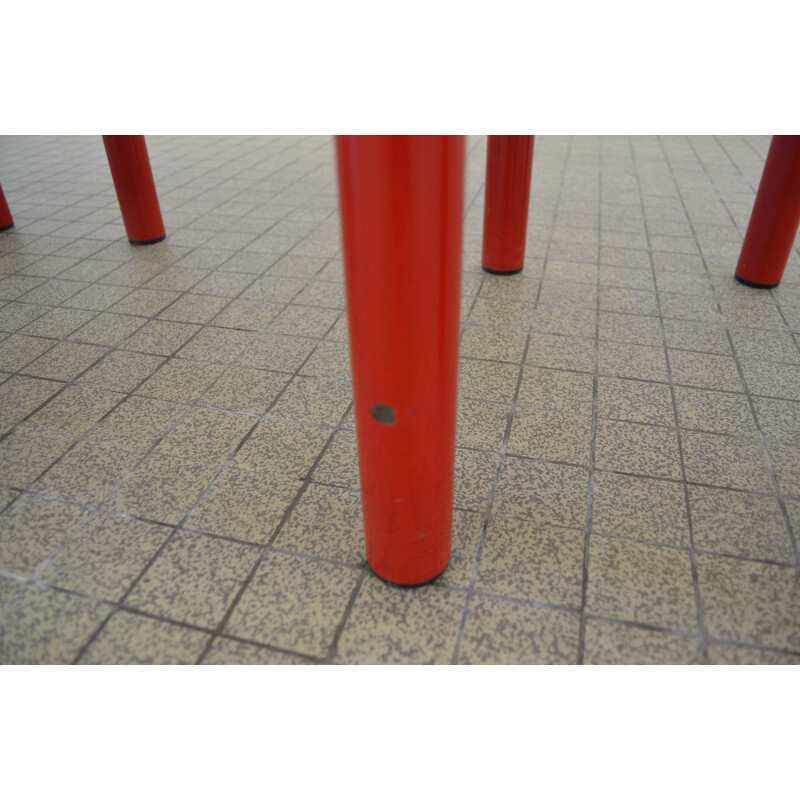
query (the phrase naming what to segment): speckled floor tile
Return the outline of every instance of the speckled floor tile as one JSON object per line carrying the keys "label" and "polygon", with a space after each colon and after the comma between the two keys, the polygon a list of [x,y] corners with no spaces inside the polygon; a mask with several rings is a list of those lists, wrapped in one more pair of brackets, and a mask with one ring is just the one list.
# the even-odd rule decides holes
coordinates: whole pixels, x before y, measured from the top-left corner
{"label": "speckled floor tile", "polygon": [[232,366],[203,396],[203,404],[231,411],[261,415],[265,413],[291,378],[285,374]]}
{"label": "speckled floor tile", "polygon": [[500,458],[498,454],[476,451],[457,447],[455,457],[454,498],[454,507],[469,510],[483,512],[487,507],[492,491],[495,475]]}
{"label": "speckled floor tile", "polygon": [[341,430],[335,433],[330,444],[314,470],[313,477],[314,481],[324,484],[330,484],[352,489],[360,489],[360,482],[356,436],[354,432]]}
{"label": "speckled floor tile", "polygon": [[480,296],[487,299],[513,300],[518,299],[523,302],[533,302],[538,292],[539,286],[539,280],[526,269],[522,274],[507,276],[493,276],[487,273],[481,285]]}
{"label": "speckled floor tile", "polygon": [[691,482],[704,483],[714,486],[760,492],[772,492],[772,484],[767,469],[763,448],[759,441],[742,439],[726,436],[688,431],[682,433],[683,454],[687,480]]}
{"label": "speckled floor tile", "polygon": [[[124,299],[132,290],[130,286],[110,285],[99,283],[89,285],[63,302],[63,306],[98,311],[107,310]],[[126,313],[136,313],[135,311]]]}
{"label": "speckled floor tile", "polygon": [[287,306],[285,310],[278,315],[270,325],[270,333],[314,337],[323,337],[334,323],[342,312],[338,310],[313,307],[297,306]]}
{"label": "speckled floor tile", "polygon": [[519,375],[519,366],[515,364],[502,363],[479,360],[461,359],[459,365],[459,374],[458,393],[460,397],[504,403],[509,403],[514,399]]}
{"label": "speckled floor tile", "polygon": [[466,593],[430,585],[409,589],[388,584],[369,574],[361,587],[338,643],[336,662],[367,664],[445,664],[451,661],[467,597]]}
{"label": "speckled floor tile", "polygon": [[246,643],[223,637],[217,637],[202,661],[202,665],[305,665],[315,663],[309,659],[261,646]]}
{"label": "speckled floor tile", "polygon": [[117,664],[164,665],[194,664],[208,642],[209,635],[195,630],[144,616],[120,610],[114,614],[80,659],[80,664],[107,665]]}
{"label": "speckled floor tile", "polygon": [[238,637],[319,658],[325,657],[333,643],[335,634],[357,582],[359,570],[277,552],[267,552],[236,606],[225,628],[226,632]]}
{"label": "speckled floor tile", "polygon": [[17,334],[12,334],[0,343],[0,368],[9,372],[15,372],[23,370],[26,366],[31,364],[56,345],[55,340]]}
{"label": "speckled floor tile", "polygon": [[6,508],[11,502],[15,498],[20,494],[18,491],[13,490],[0,486],[0,511]]}
{"label": "speckled floor tile", "polygon": [[488,525],[477,576],[476,589],[482,592],[564,606],[580,607],[583,571],[584,531],[550,526],[537,526],[528,521],[506,518],[494,517]]}
{"label": "speckled floor tile", "polygon": [[748,390],[755,394],[796,401],[800,400],[800,369],[797,365],[741,360],[741,367]]}
{"label": "speckled floor tile", "polygon": [[780,491],[787,496],[800,497],[800,448],[773,443],[768,443],[768,450]]}
{"label": "speckled floor tile", "polygon": [[783,653],[770,650],[761,650],[754,648],[713,643],[709,643],[708,648],[709,660],[711,664],[718,665],[800,665],[800,653]]}
{"label": "speckled floor tile", "polygon": [[174,358],[165,363],[137,389],[137,394],[158,399],[180,402],[196,402],[200,397],[221,375],[225,369],[224,365],[204,363]]}
{"label": "speckled floor tile", "polygon": [[452,545],[451,556],[448,566],[438,581],[441,584],[453,585],[468,588],[472,578],[484,524],[484,518],[482,514],[455,509],[453,514],[452,533]]}
{"label": "speckled floor tile", "polygon": [[590,308],[595,308],[597,304],[597,290],[594,286],[583,284],[570,284],[558,280],[552,281],[544,279],[538,300],[540,305],[569,306],[576,306]]}
{"label": "speckled floor tile", "polygon": [[588,374],[530,367],[524,367],[517,400],[518,405],[528,405],[550,410],[591,415],[592,411],[593,395],[593,378]]}
{"label": "speckled floor tile", "polygon": [[201,464],[214,464],[221,465],[231,457],[237,447],[257,421],[254,417],[208,408],[196,408],[191,410],[167,435],[155,449],[155,453]]}
{"label": "speckled floor tile", "polygon": [[76,309],[54,308],[21,329],[21,333],[26,335],[56,338],[65,338],[90,320],[95,316],[95,312]]}
{"label": "speckled floor tile", "polygon": [[318,344],[317,348],[300,370],[300,374],[308,376],[338,381],[351,382],[351,368],[349,352],[349,345],[345,342],[323,341]]}
{"label": "speckled floor tile", "polygon": [[24,427],[18,427],[0,442],[0,481],[11,487],[22,489],[27,487],[46,469],[51,465],[75,442],[74,438],[65,435],[40,431]]}
{"label": "speckled floor tile", "polygon": [[75,341],[100,345],[111,347],[115,347],[130,336],[147,322],[146,318],[140,317],[107,313],[103,313],[96,315],[92,314],[93,319],[73,333],[70,338]]}
{"label": "speckled floor tile", "polygon": [[588,483],[588,471],[582,468],[557,464],[531,461],[509,456],[503,462],[493,507],[494,514],[514,516],[532,520],[538,523],[562,525],[567,527],[582,528],[585,520]]}
{"label": "speckled floor tile", "polygon": [[187,528],[260,545],[267,545],[277,526],[302,486],[299,480],[257,474],[236,468],[228,468],[202,498],[186,522]]}
{"label": "speckled floor tile", "polygon": [[255,338],[256,334],[252,331],[244,331],[206,326],[195,335],[188,343],[183,346],[177,354],[179,358],[193,359],[201,361],[229,364],[237,358]]}
{"label": "speckled floor tile", "polygon": [[662,346],[662,341],[659,318],[654,317],[615,313],[602,311],[599,315],[599,338],[603,340],[657,347]]}
{"label": "speckled floor tile", "polygon": [[696,486],[689,486],[689,500],[696,548],[724,554],[789,563],[795,563],[791,543],[782,512],[775,498],[767,496]]}
{"label": "speckled floor tile", "polygon": [[598,420],[596,429],[595,466],[599,469],[605,469],[620,472],[637,473],[654,477],[674,479],[681,479],[680,457],[675,429],[617,421]]}
{"label": "speckled floor tile", "polygon": [[537,308],[532,327],[533,333],[553,334],[594,338],[596,333],[597,323],[597,312],[592,308],[568,307],[543,305]]}
{"label": "speckled floor tile", "polygon": [[0,664],[68,664],[72,662],[97,628],[101,625],[113,608],[106,604],[34,585],[30,585],[10,606],[0,619]]}
{"label": "speckled floor tile", "polygon": [[91,512],[76,505],[26,494],[18,497],[13,504],[8,505],[0,516],[0,570],[21,577],[30,577],[45,560],[53,556],[74,531],[89,517]]}
{"label": "speckled floor tile", "polygon": [[674,424],[674,414],[670,389],[667,384],[603,377],[597,379],[597,416],[626,421],[670,426]]}
{"label": "speckled floor tile", "polygon": [[271,417],[267,417],[259,423],[233,459],[233,464],[243,469],[303,479],[308,473],[331,434],[330,430]]}
{"label": "speckled floor tile", "polygon": [[704,664],[699,639],[680,636],[618,623],[589,618],[586,622],[583,664],[630,664],[635,665],[668,664]]}
{"label": "speckled floor tile", "polygon": [[186,407],[161,400],[135,396],[129,396],[90,431],[90,438],[101,441],[113,442],[126,449],[145,452],[151,448],[182,415],[186,413]]}
{"label": "speckled floor tile", "polygon": [[213,323],[218,326],[257,331],[264,331],[283,309],[284,303],[239,298],[232,301],[219,313],[213,319]]}
{"label": "speckled floor tile", "polygon": [[794,567],[762,563],[700,553],[697,556],[698,578],[706,628],[710,637],[743,643],[798,651],[800,647],[800,579]]}
{"label": "speckled floor tile", "polygon": [[526,363],[533,366],[572,370],[583,372],[593,372],[595,363],[595,340],[543,334],[532,334],[526,358]]}
{"label": "speckled floor tile", "polygon": [[364,527],[360,492],[356,490],[310,483],[295,506],[274,543],[274,547],[317,557],[359,565],[364,564],[365,556]]}
{"label": "speckled floor tile", "polygon": [[776,440],[795,445],[800,445],[800,402],[754,397],[752,399],[759,426],[764,435],[768,439]]}
{"label": "speckled floor tile", "polygon": [[738,357],[742,359],[760,359],[766,361],[773,361],[800,364],[800,351],[789,331],[777,331],[732,327],[730,332],[734,348]]}
{"label": "speckled floor tile", "polygon": [[743,387],[733,358],[705,353],[698,353],[676,350],[669,350],[670,369],[674,383],[708,389],[713,389],[732,392],[743,392]]}
{"label": "speckled floor tile", "polygon": [[588,613],[677,630],[695,632],[698,628],[690,558],[687,552],[673,549],[620,540],[594,535],[591,540],[586,604]]}
{"label": "speckled floor tile", "polygon": [[458,446],[495,452],[499,452],[502,447],[508,420],[508,416],[511,410],[509,406],[461,398],[458,402],[456,439]]}
{"label": "speckled floor tile", "polygon": [[509,454],[532,458],[544,458],[581,465],[588,463],[590,455],[591,421],[590,417],[567,415],[535,409],[517,408],[514,413],[507,451]]}
{"label": "speckled floor tile", "polygon": [[19,330],[34,320],[46,313],[48,307],[41,307],[12,301],[0,307],[0,331],[11,333]]}
{"label": "speckled floor tile", "polygon": [[732,326],[739,326],[757,328],[775,328],[780,329],[785,326],[776,306],[763,303],[741,302],[733,300],[720,300],[720,307],[728,323]]}
{"label": "speckled floor tile", "polygon": [[77,532],[58,554],[40,576],[40,580],[58,587],[112,602],[119,602],[127,590],[162,545],[171,531],[162,526],[129,518],[118,517],[108,514],[98,514]]}
{"label": "speckled floor tile", "polygon": [[278,335],[270,332],[261,335],[240,359],[239,365],[253,368],[283,372],[295,372],[313,351],[317,343],[312,339]]}
{"label": "speckled floor tile", "polygon": [[466,327],[462,335],[460,349],[461,356],[467,358],[491,360],[503,362],[521,363],[527,340],[527,332],[523,330],[510,330],[472,325]]}
{"label": "speckled floor tile", "polygon": [[62,383],[53,381],[16,375],[12,375],[0,385],[0,417],[10,422],[20,422],[42,405],[63,387]]}
{"label": "speckled floor tile", "polygon": [[108,309],[115,313],[119,313],[150,317],[156,316],[160,312],[180,297],[180,293],[173,291],[165,291],[141,288],[136,288]]}
{"label": "speckled floor tile", "polygon": [[713,354],[731,356],[731,348],[724,327],[720,324],[712,325],[689,321],[672,319],[664,319],[663,324],[665,339],[668,348],[700,351]]}
{"label": "speckled floor tile", "polygon": [[127,604],[134,608],[176,621],[211,628],[219,624],[259,557],[260,550],[252,546],[211,537],[188,531],[178,530],[141,578],[127,599]]}
{"label": "speckled floor tile", "polygon": [[[160,319],[172,321],[199,324],[205,324],[209,322],[228,304],[229,299],[210,295],[184,294],[168,306],[158,315]],[[151,316],[155,316],[154,312]]]}
{"label": "speckled floor tile", "polygon": [[23,589],[25,585],[24,581],[11,578],[10,577],[0,576],[0,612],[7,602],[8,604],[19,590]]}
{"label": "speckled floor tile", "polygon": [[121,480],[133,470],[142,459],[142,453],[126,450],[113,444],[88,441],[80,441],[33,484],[32,489],[39,493],[89,505],[98,505]]}
{"label": "speckled floor tile", "polygon": [[138,385],[155,371],[164,360],[162,357],[132,352],[118,351],[112,351],[104,358],[79,379],[79,383],[91,385],[112,391],[129,392],[135,389]]}
{"label": "speckled floor tile", "polygon": [[25,367],[26,374],[36,377],[47,378],[54,380],[68,381],[77,377],[108,352],[107,348],[93,345],[61,341],[38,358]]}
{"label": "speckled floor tile", "polygon": [[684,294],[659,292],[659,302],[663,317],[684,320],[700,321],[705,322],[721,322],[716,299],[708,297],[694,297]]}
{"label": "speckled floor tile", "polygon": [[286,419],[333,426],[338,425],[352,400],[352,388],[346,384],[299,376],[295,376],[271,411],[274,416]]}
{"label": "speckled floor tile", "polygon": [[161,320],[149,320],[122,344],[122,349],[164,356],[171,356],[190,339],[195,333],[201,329],[201,325],[165,321]]}
{"label": "speckled floor tile", "polygon": [[458,664],[577,664],[579,640],[579,615],[573,612],[535,607],[507,600],[476,596],[472,600],[460,648]]}
{"label": "speckled floor tile", "polygon": [[713,391],[679,386],[675,388],[675,398],[679,421],[682,428],[754,438],[759,437],[746,395],[724,393]]}
{"label": "speckled floor tile", "polygon": [[218,467],[193,464],[174,458],[153,454],[140,465],[133,474],[109,499],[105,505],[111,510],[142,517],[158,522],[175,525],[185,516],[217,473]]}
{"label": "speckled floor tile", "polygon": [[688,518],[683,486],[679,483],[634,476],[620,475],[608,472],[596,471],[595,476],[592,527],[594,532],[676,546],[689,547],[691,543]]}
{"label": "speckled floor tile", "polygon": [[468,319],[468,325],[485,326],[512,330],[527,331],[530,326],[534,309],[533,304],[516,302],[508,302],[501,300],[490,300],[479,298],[475,301]]}

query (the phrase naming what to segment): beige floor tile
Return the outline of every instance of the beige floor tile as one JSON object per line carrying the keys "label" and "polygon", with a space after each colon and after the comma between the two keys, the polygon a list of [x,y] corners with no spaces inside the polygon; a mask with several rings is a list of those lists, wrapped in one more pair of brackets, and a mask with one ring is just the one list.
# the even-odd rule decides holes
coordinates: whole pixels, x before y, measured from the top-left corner
{"label": "beige floor tile", "polygon": [[335,635],[358,579],[359,571],[354,568],[334,565],[278,552],[267,552],[236,606],[226,626],[226,632],[241,638],[318,658],[325,657],[333,643]]}
{"label": "beige floor tile", "polygon": [[658,316],[659,312],[655,292],[619,287],[601,286],[599,293],[599,307],[600,311],[654,316]]}
{"label": "beige floor tile", "polygon": [[56,397],[51,400],[30,418],[28,424],[42,429],[60,432],[76,436],[84,434],[101,419],[124,398],[123,394],[87,386],[77,385],[68,387]]}
{"label": "beige floor tile", "polygon": [[514,457],[506,457],[501,471],[493,507],[494,514],[526,518],[542,524],[553,524],[582,529],[585,520],[588,483],[588,471],[577,467],[525,460]]}
{"label": "beige floor tile", "polygon": [[666,343],[668,348],[675,349],[692,350],[720,355],[731,356],[731,349],[724,328],[721,324],[713,325],[689,321],[673,319],[664,319],[663,324]]}
{"label": "beige floor tile", "polygon": [[38,431],[31,428],[18,427],[0,441],[0,481],[11,487],[21,489],[26,488],[49,467],[70,447],[74,444],[75,439],[61,434]]}
{"label": "beige floor tile", "polygon": [[273,415],[285,419],[332,426],[338,425],[352,401],[352,388],[346,384],[299,376],[295,376],[271,411]]}
{"label": "beige floor tile", "polygon": [[228,304],[229,300],[225,298],[208,295],[184,294],[159,313],[159,319],[170,320],[168,321],[200,324],[205,324],[209,322]]}
{"label": "beige floor tile", "polygon": [[591,618],[586,621],[583,664],[626,664],[639,665],[662,664],[703,664],[700,640]]}
{"label": "beige floor tile", "polygon": [[177,531],[136,585],[126,601],[131,607],[176,621],[209,628],[213,628],[220,623],[243,583],[255,565],[261,551],[255,547],[186,531]]}
{"label": "beige floor tile", "polygon": [[202,498],[186,523],[187,528],[230,538],[259,545],[267,545],[277,526],[302,486],[301,481],[258,474],[235,468],[228,468]]}
{"label": "beige floor tile", "polygon": [[349,352],[349,345],[345,342],[324,341],[319,343],[316,349],[300,370],[300,374],[307,376],[346,382],[351,381],[351,368]]}
{"label": "beige floor tile", "polygon": [[16,375],[12,375],[0,385],[0,418],[9,422],[20,422],[42,405],[63,387],[62,383],[47,380]]}
{"label": "beige floor tile", "polygon": [[791,654],[753,648],[729,645],[710,643],[708,649],[710,663],[716,665],[800,665],[800,653]]}
{"label": "beige floor tile", "polygon": [[20,494],[19,492],[0,486],[0,511],[6,508],[11,502],[15,498]]}
{"label": "beige floor tile", "polygon": [[742,360],[741,365],[742,371],[748,390],[754,394],[763,395],[782,399],[795,401],[800,400],[800,368],[796,365]]}
{"label": "beige floor tile", "polygon": [[73,333],[70,338],[75,341],[113,347],[117,346],[145,324],[148,320],[143,317],[106,313],[96,315],[92,314],[93,319]]}
{"label": "beige floor tile", "polygon": [[118,517],[107,514],[99,514],[77,532],[58,554],[41,575],[41,580],[52,585],[111,602],[119,602],[125,593],[162,545],[171,531],[162,526],[129,518]]}
{"label": "beige floor tile", "polygon": [[769,443],[768,449],[777,482],[782,493],[786,496],[800,497],[800,448],[791,447],[780,444]]}
{"label": "beige floor tile", "polygon": [[201,329],[200,325],[166,321],[162,320],[149,320],[129,338],[122,344],[122,349],[163,356],[171,356],[190,339],[195,333]]}
{"label": "beige floor tile", "polygon": [[555,411],[591,415],[593,402],[593,377],[584,373],[529,367],[524,367],[517,400],[518,405],[527,405]]}
{"label": "beige floor tile", "polygon": [[111,611],[112,607],[106,604],[30,584],[23,593],[16,598],[0,619],[0,664],[70,664]]}
{"label": "beige floor tile", "polygon": [[95,316],[95,312],[76,309],[60,308],[54,308],[21,329],[21,333],[32,336],[38,336],[62,339],[67,337],[73,332],[88,322]]}
{"label": "beige floor tile", "polygon": [[126,449],[144,452],[148,451],[186,411],[186,406],[178,405],[161,400],[135,396],[131,396],[126,399],[91,430],[90,437],[96,440],[114,443]]}
{"label": "beige floor tile", "polygon": [[364,527],[360,491],[310,483],[295,506],[274,543],[275,547],[317,557],[359,565],[363,564],[365,559]]}
{"label": "beige floor tile", "polygon": [[224,309],[213,318],[213,323],[218,326],[242,329],[243,330],[264,331],[284,308],[284,303],[238,298],[229,303]]}
{"label": "beige floor tile", "polygon": [[669,426],[674,425],[674,414],[670,389],[667,384],[601,377],[597,381],[597,416],[625,421]]}
{"label": "beige floor tile", "polygon": [[227,410],[244,413],[263,415],[270,407],[291,378],[285,374],[245,368],[233,366],[203,395],[203,404]]}
{"label": "beige floor tile", "polygon": [[697,631],[697,619],[690,556],[684,551],[609,538],[595,535],[591,541],[586,605],[588,613],[634,622],[690,632]]}
{"label": "beige floor tile", "polygon": [[510,455],[567,462],[579,465],[587,464],[590,457],[591,419],[584,416],[575,416],[518,407],[514,413],[507,451]]}
{"label": "beige floor tile", "polygon": [[551,305],[563,307],[576,307],[595,308],[597,304],[597,289],[593,286],[582,284],[571,284],[556,280],[555,281],[543,280],[539,298],[539,305]]}
{"label": "beige floor tile", "polygon": [[660,347],[662,343],[662,338],[659,319],[651,316],[642,316],[601,311],[599,315],[599,339],[625,343]]}
{"label": "beige floor tile", "polygon": [[663,347],[650,347],[642,345],[607,341],[600,341],[598,348],[598,370],[600,374],[622,378],[667,382],[668,377]]}
{"label": "beige floor tile", "polygon": [[108,509],[168,524],[175,525],[190,511],[202,493],[217,473],[218,467],[193,464],[174,458],[153,454],[142,463],[131,476],[109,499],[105,505]]}
{"label": "beige floor tile", "polygon": [[158,399],[192,403],[197,401],[222,374],[225,368],[223,365],[202,363],[175,358],[166,362],[137,389],[137,394]]}
{"label": "beige floor tile", "polygon": [[[12,334],[0,343],[0,368],[9,372],[15,372],[23,370],[56,345],[55,340],[17,334]],[[40,377],[50,377],[48,374]]]}
{"label": "beige floor tile", "polygon": [[280,335],[269,332],[260,336],[240,359],[238,365],[252,368],[282,372],[295,372],[303,363],[313,351],[317,343],[312,339]]}
{"label": "beige floor tile", "polygon": [[202,652],[209,638],[208,634],[167,622],[120,610],[106,624],[96,639],[82,656],[79,663],[96,665],[133,664],[145,665],[149,664],[164,665],[194,664]]}
{"label": "beige floor tile", "polygon": [[694,297],[684,294],[659,292],[659,300],[662,316],[667,318],[696,321],[706,323],[712,322],[717,323],[722,321],[717,306],[717,302],[714,298],[702,297]]}
{"label": "beige floor tile", "polygon": [[454,506],[461,509],[482,512],[486,510],[492,492],[496,470],[500,459],[499,455],[485,452],[456,448],[455,461],[454,494]]}
{"label": "beige floor tile", "polygon": [[458,403],[456,440],[458,446],[494,452],[499,452],[502,447],[508,421],[508,416],[511,410],[509,406],[461,398]]}
{"label": "beige floor tile", "polygon": [[111,285],[96,283],[88,286],[65,301],[63,305],[68,307],[98,311],[105,311],[124,299],[132,291],[129,286]]}
{"label": "beige floor tile", "polygon": [[523,330],[510,330],[473,325],[465,327],[461,338],[460,353],[463,358],[480,359],[514,363],[521,363],[527,341],[527,332]]}
{"label": "beige floor tile", "polygon": [[153,317],[180,297],[180,292],[164,291],[141,288],[136,288],[110,307],[109,310],[115,313],[129,314],[147,317]]}
{"label": "beige floor tile", "polygon": [[315,663],[304,657],[283,652],[266,647],[249,644],[224,637],[217,637],[208,652],[203,658],[201,663],[205,665],[305,665]]}
{"label": "beige floor tile", "polygon": [[596,429],[595,466],[599,469],[641,474],[660,478],[681,479],[680,457],[675,429],[617,421],[598,420]]}
{"label": "beige floor tile", "polygon": [[471,582],[484,525],[484,518],[482,514],[455,509],[453,514],[452,531],[452,547],[451,556],[448,566],[439,579],[438,583],[468,588]]}
{"label": "beige floor tile", "polygon": [[785,520],[776,499],[772,497],[697,486],[689,486],[689,498],[695,542],[697,549],[709,550],[724,554],[789,563],[794,563],[794,555]]}
{"label": "beige floor tile", "polygon": [[794,567],[748,561],[699,553],[697,557],[698,577],[706,628],[710,637],[748,644],[794,650],[800,649],[800,580]]}
{"label": "beige floor tile", "polygon": [[732,326],[740,326],[756,328],[775,328],[780,329],[785,326],[776,306],[763,303],[741,302],[733,300],[720,300],[720,307],[728,323]]}
{"label": "beige floor tile", "polygon": [[509,403],[513,401],[517,386],[519,373],[519,365],[480,360],[460,359],[458,393],[459,397],[502,403]]}
{"label": "beige floor tile", "polygon": [[553,306],[544,305],[537,307],[532,326],[532,331],[536,333],[595,338],[597,326],[597,312],[591,308]]}
{"label": "beige floor tile", "polygon": [[687,480],[691,482],[704,483],[720,487],[762,492],[772,492],[772,483],[767,471],[766,462],[761,443],[757,441],[691,431],[684,431],[682,435],[683,453]]}
{"label": "beige floor tile", "polygon": [[358,459],[357,442],[355,432],[340,430],[334,434],[330,444],[315,469],[312,478],[318,483],[335,485],[351,489],[360,489],[360,481]]}
{"label": "beige floor tile", "polygon": [[130,392],[155,371],[164,361],[162,357],[146,354],[122,351],[113,351],[78,380],[82,384],[88,384],[111,391]]}
{"label": "beige floor tile", "polygon": [[741,359],[755,359],[800,364],[800,351],[791,335],[788,331],[778,331],[731,327],[730,333],[737,356]]}
{"label": "beige floor tile", "polygon": [[409,589],[388,584],[370,574],[362,585],[339,640],[336,663],[383,664],[448,664],[452,658],[467,597],[466,593],[430,585]]}
{"label": "beige floor tile", "polygon": [[0,576],[0,612],[6,603],[10,602],[18,592],[24,588],[25,582],[20,579],[15,579],[10,577]]}
{"label": "beige floor tile", "polygon": [[73,380],[86,370],[108,352],[107,348],[74,342],[62,342],[57,343],[54,347],[25,367],[26,374],[36,377],[65,381]]}
{"label": "beige floor tile", "polygon": [[705,353],[698,353],[676,350],[669,350],[670,367],[673,381],[676,384],[733,392],[739,392],[743,390],[734,359],[729,357]]}
{"label": "beige floor tile", "polygon": [[202,329],[186,344],[178,352],[178,357],[216,363],[229,364],[242,354],[247,347],[255,338],[256,334],[252,331],[245,331],[207,326]]}
{"label": "beige floor tile", "polygon": [[681,427],[685,429],[691,429],[715,433],[757,438],[758,434],[746,395],[722,393],[714,391],[684,387],[675,387],[676,406]]}
{"label": "beige floor tile", "polygon": [[476,596],[472,600],[459,652],[459,664],[576,664],[578,656],[580,622],[578,613],[530,606],[507,600]]}
{"label": "beige floor tile", "polygon": [[319,338],[323,337],[341,314],[339,310],[290,305],[286,307],[284,311],[280,313],[270,325],[270,333],[311,337]]}
{"label": "beige floor tile", "polygon": [[232,463],[236,466],[247,470],[304,479],[311,469],[315,461],[331,434],[330,430],[272,417],[267,417],[260,422],[235,456]]}
{"label": "beige floor tile", "polygon": [[752,399],[759,426],[767,439],[776,440],[795,445],[800,445],[800,403],[788,401],[754,397]]}
{"label": "beige floor tile", "polygon": [[598,471],[595,475],[592,526],[594,532],[689,548],[691,541],[683,485],[679,483]]}
{"label": "beige floor tile", "polygon": [[477,298],[474,303],[468,319],[469,325],[485,326],[503,329],[517,330],[525,332],[529,329],[535,308],[532,304],[499,300],[489,300],[481,298]]}
{"label": "beige floor tile", "polygon": [[582,372],[594,372],[595,358],[595,340],[542,334],[532,334],[526,358],[526,363],[533,366],[571,370]]}

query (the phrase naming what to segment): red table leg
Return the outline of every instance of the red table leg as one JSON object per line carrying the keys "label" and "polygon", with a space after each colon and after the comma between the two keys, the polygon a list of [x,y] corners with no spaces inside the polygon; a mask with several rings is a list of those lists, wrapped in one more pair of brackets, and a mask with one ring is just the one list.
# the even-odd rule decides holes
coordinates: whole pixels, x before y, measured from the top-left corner
{"label": "red table leg", "polygon": [[4,231],[13,227],[14,223],[13,218],[1,186],[0,187],[0,231]]}
{"label": "red table leg", "polygon": [[771,288],[779,284],[783,276],[800,223],[800,136],[773,136],[735,274],[737,280],[747,285],[759,288]]}
{"label": "red table leg", "polygon": [[527,228],[534,145],[534,136],[488,136],[482,266],[487,272],[500,275],[508,275],[520,272],[523,268]]}
{"label": "red table leg", "polygon": [[464,136],[340,136],[336,139],[356,421],[368,562],[378,576],[395,583],[411,585],[430,581],[444,571],[450,558],[455,447],[465,149]]}
{"label": "red table leg", "polygon": [[144,136],[103,135],[103,139],[128,239],[132,244],[151,244],[162,240],[166,237]]}

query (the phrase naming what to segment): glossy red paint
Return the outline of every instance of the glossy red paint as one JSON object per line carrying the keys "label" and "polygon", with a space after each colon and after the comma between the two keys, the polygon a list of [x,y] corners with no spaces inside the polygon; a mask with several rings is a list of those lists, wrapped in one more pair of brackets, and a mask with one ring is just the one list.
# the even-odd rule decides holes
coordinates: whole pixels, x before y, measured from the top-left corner
{"label": "glossy red paint", "polygon": [[338,136],[336,141],[354,396],[368,563],[377,575],[394,583],[412,585],[432,580],[445,569],[450,559],[455,448],[465,153],[464,136]]}
{"label": "glossy red paint", "polygon": [[1,186],[0,187],[0,231],[6,230],[12,228],[14,224],[13,218]]}
{"label": "glossy red paint", "polygon": [[773,136],[742,248],[735,275],[739,281],[758,288],[769,288],[779,284],[783,276],[800,223],[800,136]]}
{"label": "glossy red paint", "polygon": [[488,136],[482,265],[489,273],[512,274],[522,271],[524,260],[535,136]]}
{"label": "glossy red paint", "polygon": [[165,231],[144,136],[112,135],[104,135],[103,139],[128,239],[135,244],[148,244],[158,242],[165,238]]}

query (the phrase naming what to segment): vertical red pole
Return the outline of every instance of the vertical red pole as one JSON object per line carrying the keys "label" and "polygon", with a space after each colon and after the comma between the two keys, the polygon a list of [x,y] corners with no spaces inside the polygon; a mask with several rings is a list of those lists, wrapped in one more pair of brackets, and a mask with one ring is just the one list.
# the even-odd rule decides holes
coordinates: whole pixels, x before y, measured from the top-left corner
{"label": "vertical red pole", "polygon": [[354,396],[368,563],[378,576],[395,583],[411,585],[430,581],[445,569],[450,559],[455,448],[465,150],[464,136],[338,136],[337,153]]}
{"label": "vertical red pole", "polygon": [[103,135],[103,139],[128,239],[132,244],[149,244],[165,239],[165,231],[144,136]]}
{"label": "vertical red pole", "polygon": [[735,274],[737,280],[747,285],[759,288],[771,288],[779,284],[783,276],[800,223],[800,136],[773,136]]}
{"label": "vertical red pole", "polygon": [[0,184],[0,231],[4,231],[13,227],[14,223],[13,218],[1,186]]}
{"label": "vertical red pole", "polygon": [[489,273],[508,276],[519,272],[523,269],[527,228],[534,145],[534,136],[488,136],[484,220],[482,266]]}

